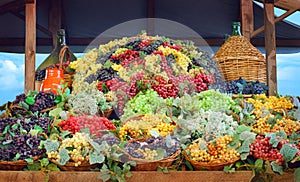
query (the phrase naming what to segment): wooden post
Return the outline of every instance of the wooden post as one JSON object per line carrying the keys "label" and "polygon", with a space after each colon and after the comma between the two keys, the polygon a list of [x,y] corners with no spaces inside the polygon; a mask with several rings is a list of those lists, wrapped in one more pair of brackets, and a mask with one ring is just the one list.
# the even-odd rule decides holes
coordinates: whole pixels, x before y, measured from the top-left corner
{"label": "wooden post", "polygon": [[267,83],[269,87],[269,95],[275,95],[277,92],[277,81],[276,60],[276,42],[274,14],[274,0],[265,0],[264,5],[264,15],[265,43],[266,55],[267,75]]}
{"label": "wooden post", "polygon": [[25,49],[25,92],[29,91],[30,90],[34,90],[35,80],[35,71],[36,51],[36,0],[26,0],[26,5],[25,9],[26,13],[26,28]]}
{"label": "wooden post", "polygon": [[252,0],[241,0],[240,4],[241,8],[241,21],[242,35],[248,39],[250,42],[251,34],[254,30],[254,25],[253,8],[253,4]]}
{"label": "wooden post", "polygon": [[49,29],[51,33],[52,31],[52,40],[53,48],[55,48],[57,43],[57,32],[61,27],[61,18],[62,12],[61,14],[62,1],[60,0],[51,0],[50,3],[49,20]]}
{"label": "wooden post", "polygon": [[148,35],[154,35],[154,29],[155,31],[154,23],[154,19],[153,19],[155,15],[154,16],[155,12],[154,14],[155,10],[154,9],[155,4],[155,0],[147,0],[147,19],[148,17],[147,22],[147,31]]}

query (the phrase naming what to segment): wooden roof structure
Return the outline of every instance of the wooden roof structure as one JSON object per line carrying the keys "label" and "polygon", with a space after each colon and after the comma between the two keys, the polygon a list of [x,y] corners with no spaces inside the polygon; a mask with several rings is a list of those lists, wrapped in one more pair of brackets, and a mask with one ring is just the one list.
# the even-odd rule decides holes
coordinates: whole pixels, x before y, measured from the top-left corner
{"label": "wooden roof structure", "polygon": [[[18,37],[12,39],[10,38],[0,38],[0,45],[10,45],[13,47],[24,46],[25,58],[25,91],[34,90],[35,59],[35,55],[37,51],[37,46],[44,45],[51,45],[55,46],[56,40],[56,31],[61,28],[63,24],[67,24],[66,18],[62,4],[70,1],[54,0],[45,1],[29,0],[2,0],[0,4],[0,16],[8,12],[24,21],[25,27],[25,39]],[[300,0],[258,0],[264,4],[264,19],[263,17],[264,25],[255,29],[255,23],[254,6],[252,0],[232,0],[232,2],[225,2],[226,6],[219,5],[220,9],[228,7],[234,7],[238,5],[237,9],[240,13],[239,19],[242,24],[242,34],[250,40],[255,45],[265,45],[266,52],[268,84],[270,89],[270,94],[273,94],[277,89],[276,66],[276,44],[280,46],[295,46],[300,47],[300,39],[281,39],[276,41],[275,23],[279,22],[294,12],[299,10],[300,6]],[[157,10],[155,10],[155,4],[164,3],[164,1],[147,0],[143,1],[137,0],[131,0],[136,3],[140,3],[147,8],[141,11],[138,7],[128,11],[138,11],[143,17],[148,18],[156,17]],[[76,34],[75,36],[70,38],[68,44],[71,45],[87,45],[92,40],[89,38],[78,38]],[[223,38],[214,38],[204,37],[210,46],[216,45],[220,46],[223,42]],[[274,6],[287,10],[285,14],[275,18],[274,15]],[[42,12],[37,12],[37,4],[50,10],[47,15],[41,17],[36,15],[46,14]],[[106,3],[99,1],[92,1],[97,5],[105,7]],[[191,0],[190,4],[197,3],[202,3],[201,1]],[[262,34],[263,31],[265,36],[261,36],[260,39],[255,39]],[[230,16],[237,16],[231,12]],[[73,5],[81,1],[76,2],[72,1]],[[177,12],[170,11],[170,13],[176,14]],[[37,19],[44,20],[37,22]],[[300,29],[295,29],[297,33]],[[213,3],[206,1],[202,1],[208,3]],[[94,7],[92,3],[90,7]],[[82,23],[81,21],[76,24]],[[214,22],[210,23],[214,25]],[[179,20],[181,15],[179,15]]]}

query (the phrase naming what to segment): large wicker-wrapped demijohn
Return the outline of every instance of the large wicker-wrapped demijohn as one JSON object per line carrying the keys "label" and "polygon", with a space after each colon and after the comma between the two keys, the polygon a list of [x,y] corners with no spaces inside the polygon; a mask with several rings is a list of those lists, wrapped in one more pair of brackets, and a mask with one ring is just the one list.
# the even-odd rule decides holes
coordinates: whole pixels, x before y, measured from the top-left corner
{"label": "large wicker-wrapped demijohn", "polygon": [[266,64],[265,59],[261,52],[250,43],[245,37],[241,36],[231,36],[222,46],[216,53],[214,57],[224,75],[224,80],[229,81],[238,79],[241,77],[248,81],[252,81],[257,80],[261,82],[266,83]]}

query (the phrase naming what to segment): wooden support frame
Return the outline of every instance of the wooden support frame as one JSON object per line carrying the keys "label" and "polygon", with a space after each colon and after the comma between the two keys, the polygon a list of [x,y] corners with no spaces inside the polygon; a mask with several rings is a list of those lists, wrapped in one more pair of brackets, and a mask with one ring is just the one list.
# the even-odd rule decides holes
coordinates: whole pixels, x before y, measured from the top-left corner
{"label": "wooden support frame", "polygon": [[254,23],[253,8],[253,4],[252,0],[241,0],[240,4],[241,8],[241,27],[242,35],[248,39],[250,42],[252,32],[254,31]]}
{"label": "wooden support frame", "polygon": [[[297,11],[300,7],[296,7],[298,8],[288,10],[288,11],[283,14],[275,19],[274,22],[277,23],[279,22],[290,15]],[[257,29],[251,33],[251,37],[254,37],[259,34],[263,32],[265,27],[263,26],[261,26],[261,27]]]}
{"label": "wooden support frame", "polygon": [[25,4],[25,0],[15,0],[17,1],[13,1],[9,3],[5,4],[1,6],[0,7],[0,14],[3,14],[8,12],[13,11],[19,10],[24,8]]}
{"label": "wooden support frame", "polygon": [[36,51],[36,0],[27,0],[25,6],[25,11],[26,15],[25,19],[26,25],[25,30],[26,28],[25,48],[25,92],[27,92],[30,90],[34,90],[35,82],[35,71]]}
{"label": "wooden support frame", "polygon": [[274,8],[274,0],[265,0],[264,5],[264,19],[265,39],[266,58],[267,74],[267,83],[269,87],[269,95],[273,95],[277,94],[277,81],[276,60],[276,39],[275,29]]}
{"label": "wooden support frame", "polygon": [[52,36],[52,47],[55,48],[57,43],[57,31],[61,28],[62,16],[62,0],[50,0],[50,4],[49,19],[49,23],[48,28],[49,26],[49,31],[51,32]]}
{"label": "wooden support frame", "polygon": [[155,16],[155,0],[147,0],[147,19],[148,17],[147,22],[147,31],[148,35],[154,35],[155,27],[154,23],[154,19],[153,19]]}

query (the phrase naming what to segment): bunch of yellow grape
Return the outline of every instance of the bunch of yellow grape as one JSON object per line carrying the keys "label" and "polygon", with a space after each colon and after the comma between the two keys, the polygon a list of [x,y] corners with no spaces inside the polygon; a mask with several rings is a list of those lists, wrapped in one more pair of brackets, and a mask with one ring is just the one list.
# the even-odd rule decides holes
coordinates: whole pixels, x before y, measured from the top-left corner
{"label": "bunch of yellow grape", "polygon": [[70,157],[70,162],[75,162],[75,167],[76,167],[82,164],[83,161],[89,161],[89,154],[88,154],[85,156],[83,156],[84,151],[87,150],[92,150],[93,148],[90,144],[87,139],[87,135],[86,134],[77,132],[77,133],[74,134],[72,138],[67,138],[61,141],[61,143],[57,151],[53,151],[49,152],[46,153],[48,158],[51,159],[59,160],[61,156],[59,154],[60,150],[63,149],[71,149],[73,150],[68,150],[68,153]]}
{"label": "bunch of yellow grape", "polygon": [[203,148],[203,142],[201,146],[201,144],[202,140],[199,140],[188,146],[186,150],[190,151],[190,156],[192,160],[199,162],[206,162],[208,163],[216,160],[225,161],[232,161],[238,158],[241,155],[234,149],[230,149],[226,146],[232,141],[232,136],[227,135],[225,136],[221,136],[214,140],[207,143],[206,144],[206,148]]}
{"label": "bunch of yellow grape", "polygon": [[147,137],[146,138],[151,136],[151,131],[153,131],[162,136],[166,136],[171,133],[172,133],[176,126],[177,125],[173,122],[164,122],[167,117],[167,116],[159,114],[146,114],[139,119],[135,119],[127,121],[120,129],[119,132],[119,138],[123,140],[128,136],[131,138]]}

